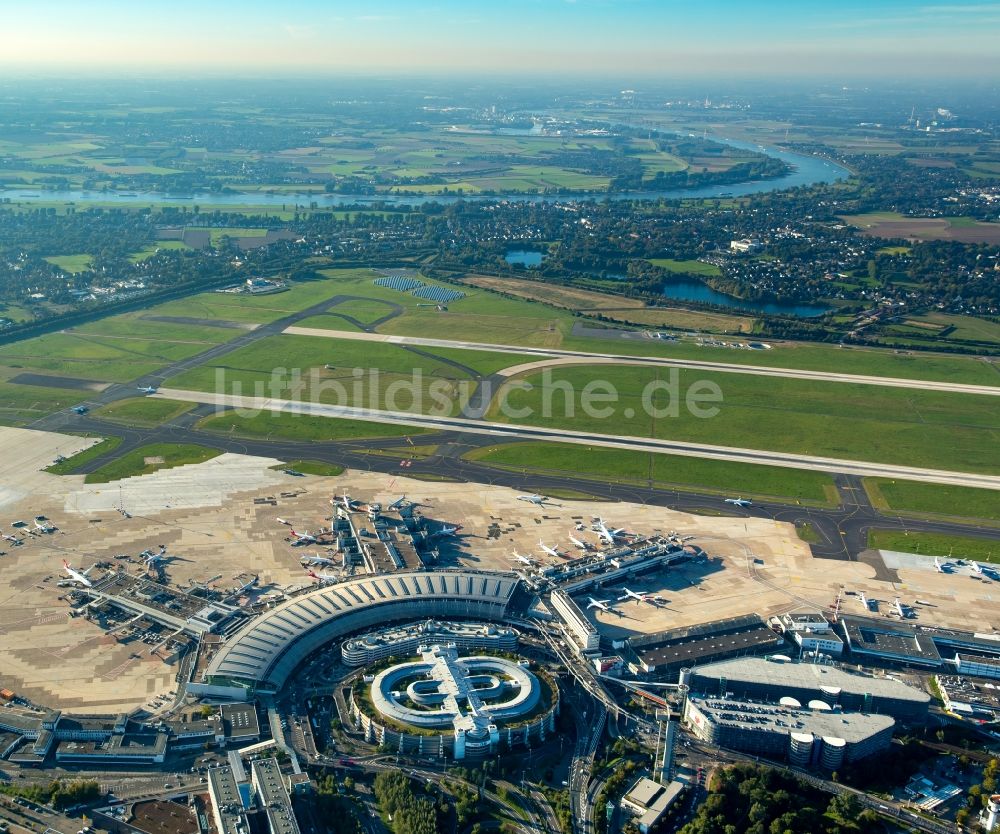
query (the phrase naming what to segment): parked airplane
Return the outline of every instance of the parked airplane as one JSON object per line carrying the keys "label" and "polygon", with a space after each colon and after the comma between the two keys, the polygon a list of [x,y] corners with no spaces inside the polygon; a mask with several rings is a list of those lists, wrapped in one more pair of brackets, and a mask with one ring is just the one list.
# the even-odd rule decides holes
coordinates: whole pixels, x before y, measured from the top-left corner
{"label": "parked airplane", "polygon": [[451,526],[446,525],[433,532],[427,534],[426,538],[430,540],[431,539],[442,537],[451,537],[463,529],[461,525]]}
{"label": "parked airplane", "polygon": [[983,567],[979,562],[972,561],[971,566],[974,573],[980,576],[983,576],[985,572]]}
{"label": "parked airplane", "polygon": [[618,613],[614,607],[613,602],[606,600],[598,600],[592,597],[588,597],[588,603],[587,608],[595,608],[608,613]]}
{"label": "parked airplane", "polygon": [[149,550],[147,550],[140,554],[144,560],[146,567],[151,567],[167,559],[166,550],[166,546],[161,545],[159,551],[155,553]]}
{"label": "parked airplane", "polygon": [[752,505],[752,501],[750,499],[734,498],[725,499],[725,503],[727,503],[742,507],[747,507]]}
{"label": "parked airplane", "polygon": [[619,602],[631,599],[635,600],[637,604],[643,602],[656,605],[661,601],[659,597],[651,594],[646,594],[632,591],[626,587],[623,587],[624,595],[618,598]]}
{"label": "parked airplane", "polygon": [[894,606],[898,615],[902,618],[907,618],[909,615],[907,611],[902,604],[898,597],[894,599]]}
{"label": "parked airplane", "polygon": [[23,539],[10,534],[2,534],[2,538],[7,541],[15,545],[15,546],[23,544]]}
{"label": "parked airplane", "polygon": [[525,565],[530,566],[534,566],[534,560],[530,556],[526,556],[519,554],[515,549],[513,552],[513,556],[515,560]]}
{"label": "parked airplane", "polygon": [[34,522],[35,529],[42,533],[49,534],[55,532],[57,528],[37,519]]}
{"label": "parked airplane", "polygon": [[307,544],[315,544],[317,540],[316,537],[307,533],[299,535],[294,529],[290,528],[291,537],[295,539],[292,543],[292,546],[299,546]]}
{"label": "parked airplane", "polygon": [[279,524],[291,527],[291,522],[288,521],[282,518],[278,517],[276,520]]}
{"label": "parked airplane", "polygon": [[72,568],[67,561],[63,560],[63,566],[70,579],[86,587],[92,587],[93,583],[88,577],[88,575],[93,568],[89,568],[84,571],[78,571]]}
{"label": "parked airplane", "polygon": [[616,538],[625,532],[624,528],[609,529],[602,518],[598,517],[595,522],[596,526],[596,531],[607,544],[614,544]]}
{"label": "parked airplane", "polygon": [[540,540],[539,540],[538,544],[544,553],[551,556],[556,558],[560,558],[562,554],[555,548],[550,547],[546,545]]}
{"label": "parked airplane", "polygon": [[334,566],[338,563],[334,559],[313,554],[314,555],[306,555],[302,557],[301,562],[303,565],[322,566]]}
{"label": "parked airplane", "polygon": [[944,566],[940,561],[938,557],[934,557],[934,566],[937,572],[941,573],[945,573]]}
{"label": "parked airplane", "polygon": [[568,538],[574,546],[582,550],[587,551],[593,549],[593,545],[576,537],[571,534],[569,534]]}
{"label": "parked airplane", "polygon": [[337,499],[336,495],[332,503],[336,504],[339,503],[346,511],[351,512],[355,511],[361,503],[360,501],[353,499],[346,493]]}
{"label": "parked airplane", "polygon": [[520,500],[531,503],[537,506],[542,506],[550,500],[545,496],[534,494],[522,495],[517,496],[517,500]]}
{"label": "parked airplane", "polygon": [[387,507],[388,510],[393,511],[399,510],[405,507],[414,508],[425,505],[407,498],[404,493],[402,496],[391,503]]}
{"label": "parked airplane", "polygon": [[150,386],[140,386],[136,389],[145,394],[152,394],[157,392],[157,388]]}
{"label": "parked airplane", "polygon": [[255,575],[251,580],[240,586],[232,591],[227,598],[231,599],[239,596],[245,592],[256,586],[259,580],[259,575]]}
{"label": "parked airplane", "polygon": [[314,579],[321,585],[328,585],[336,583],[340,579],[336,575],[324,573],[318,574],[311,570],[307,571],[307,575]]}

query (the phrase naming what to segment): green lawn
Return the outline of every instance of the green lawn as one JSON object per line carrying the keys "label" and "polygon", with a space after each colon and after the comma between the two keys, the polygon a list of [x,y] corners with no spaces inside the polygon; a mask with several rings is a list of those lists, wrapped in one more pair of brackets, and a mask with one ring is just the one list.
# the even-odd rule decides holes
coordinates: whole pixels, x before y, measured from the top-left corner
{"label": "green lawn", "polygon": [[180,250],[185,250],[190,248],[182,241],[178,240],[161,240],[149,245],[140,250],[132,254],[129,259],[133,263],[138,263],[146,260],[163,251]]}
{"label": "green lawn", "polygon": [[[221,377],[226,392],[248,396],[278,396],[334,404],[454,414],[475,387],[474,374],[488,374],[522,361],[523,357],[479,351],[435,349],[417,353],[398,345],[286,334],[260,340],[223,357],[219,366],[203,366],[184,373],[170,381],[170,387],[215,392]],[[303,384],[296,394],[289,384],[296,370]],[[280,392],[270,388],[275,375],[285,374]],[[459,362],[466,370],[449,362]]]}
{"label": "green lawn", "polygon": [[192,409],[194,404],[190,403],[144,397],[137,397],[115,402],[96,410],[95,415],[107,420],[124,424],[149,427],[157,426],[170,421]]}
{"label": "green lawn", "polygon": [[113,451],[121,444],[122,438],[115,436],[109,436],[98,443],[60,462],[47,467],[45,471],[57,475],[66,475],[71,474],[81,466],[102,455]]}
{"label": "green lawn", "polygon": [[93,260],[93,256],[89,254],[82,254],[54,256],[45,257],[44,260],[67,273],[74,274],[83,272],[91,268]]}
{"label": "green lawn", "polygon": [[294,460],[287,463],[278,465],[272,468],[278,470],[284,470],[286,469],[306,475],[310,475],[330,477],[337,476],[343,473],[344,467],[334,464],[320,461],[306,460]]}
{"label": "green lawn", "polygon": [[[0,380],[0,425],[21,425],[29,423],[55,411],[78,404],[89,395],[85,392],[60,388],[18,384]],[[21,372],[17,370],[0,369],[4,376],[11,376]]]}
{"label": "green lawn", "polygon": [[[643,402],[643,393],[672,378],[669,370],[609,365],[603,368],[552,368],[550,389],[543,389],[541,373],[528,375],[524,380],[535,386],[532,391],[512,390],[506,400],[514,409],[530,409],[530,415],[516,421],[533,425],[615,435],[657,438],[982,473],[1000,473],[1000,414],[995,397],[791,379],[762,379],[749,376],[684,370],[676,373],[680,401],[676,415],[653,418]],[[707,384],[717,385],[723,398],[716,416],[699,418],[685,407],[686,392]],[[586,415],[581,407],[581,393],[589,384],[611,383],[618,401],[597,406],[612,409],[607,416]],[[668,405],[671,394],[662,392],[650,397],[650,403],[660,410]],[[490,418],[511,421],[493,403]]]}
{"label": "green lawn", "polygon": [[465,456],[470,459],[515,470],[589,477],[602,481],[644,484],[694,491],[712,492],[727,496],[734,495],[799,501],[813,505],[836,506],[837,498],[832,476],[817,472],[672,455],[647,453],[559,443],[514,443],[476,450]]}
{"label": "green lawn", "polygon": [[712,264],[706,263],[696,260],[655,259],[649,259],[650,263],[671,272],[692,274],[711,277],[722,275],[720,268]]}
{"label": "green lawn", "polygon": [[868,543],[869,548],[923,554],[929,556],[969,559],[985,562],[1000,563],[1000,539],[982,539],[944,534],[926,533],[908,533],[900,531],[869,530]]}
{"label": "green lawn", "polygon": [[415,436],[427,433],[427,429],[390,424],[319,417],[280,412],[276,413],[265,412],[251,417],[242,417],[234,412],[226,412],[202,419],[198,424],[198,429],[248,438],[272,438],[316,442],[377,438],[390,438]]}
{"label": "green lawn", "polygon": [[[157,443],[138,448],[108,463],[86,476],[85,483],[106,483],[125,478],[148,474],[164,469],[205,462],[220,455],[218,450],[190,444]],[[146,463],[149,458],[162,458],[162,462]]]}
{"label": "green lawn", "polygon": [[874,506],[883,511],[892,511],[910,514],[936,516],[952,516],[996,522],[1000,522],[1000,491],[945,485],[919,483],[911,481],[868,478],[864,480],[865,488]]}

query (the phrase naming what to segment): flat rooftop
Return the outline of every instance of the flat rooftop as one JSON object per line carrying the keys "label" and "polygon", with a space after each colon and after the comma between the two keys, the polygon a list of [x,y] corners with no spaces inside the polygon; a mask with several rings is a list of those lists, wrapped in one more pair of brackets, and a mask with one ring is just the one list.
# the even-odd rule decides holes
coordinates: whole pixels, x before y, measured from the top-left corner
{"label": "flat rooftop", "polygon": [[942,661],[940,654],[930,634],[926,632],[884,621],[869,618],[844,616],[841,621],[851,651],[895,658],[923,665],[940,665]]}
{"label": "flat rooftop", "polygon": [[747,651],[784,645],[784,639],[772,631],[758,615],[749,615],[660,633],[631,641],[632,649],[644,664],[651,667],[672,666],[679,664],[695,664],[699,659],[729,652]]}
{"label": "flat rooftop", "polygon": [[824,738],[839,738],[848,743],[861,742],[879,732],[892,729],[895,725],[894,719],[889,715],[797,709],[792,707],[737,700],[689,696],[689,702],[716,724],[735,728],[788,733],[808,733]]}
{"label": "flat rooftop", "polygon": [[691,670],[693,680],[699,677],[725,680],[729,683],[748,683],[772,687],[776,690],[786,687],[824,689],[858,695],[870,694],[876,697],[893,699],[923,704],[929,703],[931,697],[926,693],[893,678],[865,676],[849,672],[837,667],[820,664],[772,661],[765,658],[745,657],[721,661],[698,666]]}

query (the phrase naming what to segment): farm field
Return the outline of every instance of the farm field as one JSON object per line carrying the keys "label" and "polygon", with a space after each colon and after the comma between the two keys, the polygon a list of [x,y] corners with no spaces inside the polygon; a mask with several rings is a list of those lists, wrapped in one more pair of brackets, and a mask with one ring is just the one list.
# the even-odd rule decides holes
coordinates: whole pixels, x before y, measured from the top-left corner
{"label": "farm field", "polygon": [[[1000,415],[994,397],[771,378],[764,384],[754,377],[683,370],[675,376],[663,369],[610,366],[602,368],[551,368],[549,388],[543,388],[543,374],[533,373],[523,379],[534,386],[533,391],[511,390],[506,399],[511,407],[532,415],[517,422],[547,427],[704,443],[980,473],[1000,473]],[[689,386],[715,383],[723,394],[716,415],[706,419],[690,413],[682,401]],[[586,385],[610,382],[616,394],[604,418],[583,413],[579,398]],[[648,403],[663,410],[673,395],[655,389],[676,377],[679,403],[676,414],[654,419],[643,403],[643,391],[651,392]],[[513,423],[494,402],[489,418]]]}
{"label": "farm field", "polygon": [[628,483],[728,495],[735,494],[753,498],[779,498],[816,506],[836,506],[837,498],[833,478],[827,474],[768,466],[736,463],[682,456],[585,447],[574,444],[544,443],[509,443],[490,448],[482,448],[467,454],[466,458],[517,471],[591,478],[605,482]]}
{"label": "farm field", "polygon": [[642,300],[579,288],[515,278],[503,278],[473,274],[460,279],[464,284],[505,293],[569,310],[621,322],[631,322],[657,327],[673,327],[689,330],[719,332],[750,332],[754,319],[743,316],[732,316],[673,307],[650,307]]}
{"label": "farm field", "polygon": [[967,518],[1000,523],[1000,492],[945,485],[931,485],[908,481],[867,478],[864,482],[865,488],[874,506],[883,511],[894,512],[923,516],[946,516]]}
{"label": "farm field", "polygon": [[715,265],[696,260],[654,259],[650,259],[650,263],[671,272],[692,274],[710,277],[718,276],[722,274],[720,269]]}
{"label": "farm field", "polygon": [[1000,244],[1000,223],[976,221],[966,217],[920,218],[909,217],[893,212],[873,212],[859,215],[846,215],[841,218],[849,224],[863,230],[866,235],[888,239],[899,238],[921,241],[940,240],[952,240],[965,243],[984,243],[993,245]]}

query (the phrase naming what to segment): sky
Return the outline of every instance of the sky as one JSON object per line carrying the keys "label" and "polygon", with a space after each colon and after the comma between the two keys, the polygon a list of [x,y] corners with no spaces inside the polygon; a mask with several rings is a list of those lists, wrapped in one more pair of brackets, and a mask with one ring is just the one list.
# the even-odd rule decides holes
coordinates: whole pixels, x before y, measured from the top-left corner
{"label": "sky", "polygon": [[771,76],[1000,78],[1000,2],[913,0],[567,0],[183,0],[0,0],[4,35],[0,67],[36,72],[117,73],[165,69],[174,72],[226,74],[378,73],[594,74],[722,77]]}

